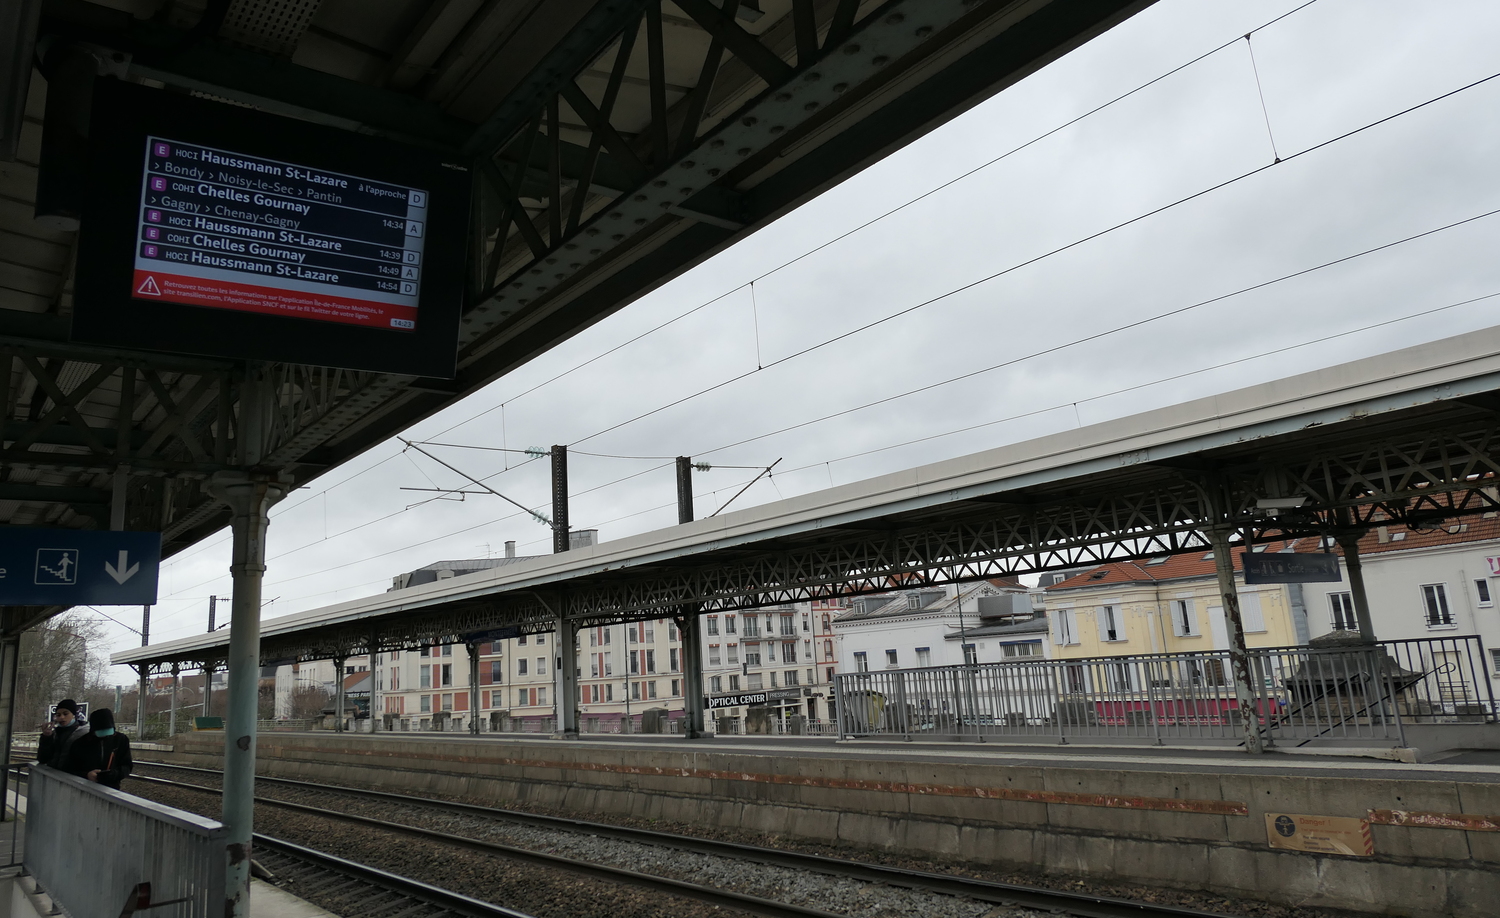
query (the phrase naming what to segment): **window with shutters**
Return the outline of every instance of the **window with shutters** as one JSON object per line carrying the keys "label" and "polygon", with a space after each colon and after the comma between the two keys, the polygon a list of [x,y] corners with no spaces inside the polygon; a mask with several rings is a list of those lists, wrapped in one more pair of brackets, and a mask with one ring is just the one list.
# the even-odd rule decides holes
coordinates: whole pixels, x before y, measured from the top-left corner
{"label": "window with shutters", "polygon": [[721,676],[714,676],[710,678],[711,693],[723,693],[723,680]]}
{"label": "window with shutters", "polygon": [[1098,608],[1097,612],[1100,635],[1100,640],[1107,642],[1120,642],[1125,640],[1123,624],[1120,618],[1120,612],[1118,606],[1106,605]]}
{"label": "window with shutters", "polygon": [[709,635],[714,636],[719,634],[719,621],[717,616],[710,616],[707,618],[706,633]]}
{"label": "window with shutters", "polygon": [[745,644],[744,663],[749,666],[757,666],[761,665],[760,643]]}
{"label": "window with shutters", "polygon": [[1241,615],[1245,633],[1262,633],[1267,631],[1261,604],[1261,596],[1257,593],[1245,593],[1240,596]]}
{"label": "window with shutters", "polygon": [[528,660],[525,658],[517,658],[517,675],[527,675],[528,671]]}
{"label": "window with shutters", "polygon": [[1493,604],[1489,579],[1476,579],[1474,582],[1477,599],[1477,603],[1479,607],[1491,607]]}
{"label": "window with shutters", "polygon": [[441,685],[445,687],[453,685],[452,676],[452,664],[442,664]]}
{"label": "window with shutters", "polygon": [[927,667],[931,665],[931,651],[930,647],[917,647],[915,651],[917,667]]}
{"label": "window with shutters", "polygon": [[720,645],[714,644],[709,646],[709,657],[708,661],[710,666],[716,666],[721,665],[721,654]]}
{"label": "window with shutters", "polygon": [[786,663],[793,663],[797,662],[796,655],[796,643],[793,641],[782,642],[781,649],[781,662]]}
{"label": "window with shutters", "polygon": [[868,658],[866,652],[855,652],[853,655],[857,672],[864,673],[869,672]]}
{"label": "window with shutters", "polygon": [[669,663],[671,672],[681,672],[679,653],[678,648],[669,648]]}
{"label": "window with shutters", "polygon": [[739,657],[739,644],[732,643],[727,646],[727,663],[732,664],[737,664],[740,662]]}
{"label": "window with shutters", "polygon": [[424,665],[419,667],[419,688],[431,688],[431,675],[428,666]]}
{"label": "window with shutters", "polygon": [[1200,632],[1198,627],[1194,605],[1192,599],[1184,599],[1180,600],[1172,600],[1170,604],[1174,636],[1198,636]]}
{"label": "window with shutters", "polygon": [[1059,645],[1074,645],[1078,643],[1076,626],[1075,611],[1071,609],[1060,609],[1055,612],[1055,619],[1053,625],[1053,632],[1054,642]]}
{"label": "window with shutters", "polygon": [[726,615],[724,619],[725,633],[727,635],[736,634],[736,615]]}
{"label": "window with shutters", "polygon": [[645,655],[645,672],[649,674],[656,673],[655,649],[649,649],[644,651]]}
{"label": "window with shutters", "polygon": [[1454,619],[1450,610],[1446,594],[1446,584],[1427,584],[1420,587],[1423,599],[1426,623],[1429,628],[1439,628],[1450,627],[1454,625]]}
{"label": "window with shutters", "polygon": [[546,658],[544,657],[536,657],[536,663],[535,674],[540,675],[545,675],[547,671]]}

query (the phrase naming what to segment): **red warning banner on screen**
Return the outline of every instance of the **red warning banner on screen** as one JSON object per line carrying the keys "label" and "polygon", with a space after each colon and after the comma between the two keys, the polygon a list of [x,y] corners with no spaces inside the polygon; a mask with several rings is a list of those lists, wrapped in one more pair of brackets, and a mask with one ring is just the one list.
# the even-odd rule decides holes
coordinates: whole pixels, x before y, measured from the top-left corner
{"label": "red warning banner on screen", "polygon": [[202,306],[407,331],[415,328],[417,309],[413,307],[293,290],[288,290],[151,271],[135,270],[133,284],[133,297],[144,300],[159,300]]}

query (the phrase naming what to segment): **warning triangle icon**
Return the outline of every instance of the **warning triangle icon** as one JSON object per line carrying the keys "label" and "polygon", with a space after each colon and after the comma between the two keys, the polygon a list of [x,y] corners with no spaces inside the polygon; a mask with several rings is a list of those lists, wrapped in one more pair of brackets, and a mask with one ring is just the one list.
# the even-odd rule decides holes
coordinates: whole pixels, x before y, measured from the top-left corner
{"label": "warning triangle icon", "polygon": [[140,295],[157,296],[161,296],[162,293],[153,276],[148,274],[145,280],[138,288],[136,293]]}

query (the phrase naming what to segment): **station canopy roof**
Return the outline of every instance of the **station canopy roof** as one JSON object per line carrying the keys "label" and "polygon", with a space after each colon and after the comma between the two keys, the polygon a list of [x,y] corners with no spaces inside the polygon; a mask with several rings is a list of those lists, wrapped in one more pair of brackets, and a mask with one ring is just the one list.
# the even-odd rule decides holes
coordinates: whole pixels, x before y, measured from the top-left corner
{"label": "station canopy roof", "polygon": [[[393,649],[443,641],[488,640],[518,630],[552,630],[560,614],[588,625],[897,589],[1205,550],[1210,526],[1231,525],[1256,540],[1377,525],[1431,528],[1442,520],[1500,507],[1500,330],[1496,327],[639,535],[268,620],[262,628],[262,649],[267,661],[340,655],[372,646]],[[213,632],[116,653],[114,663],[189,662],[222,658],[228,637]]]}

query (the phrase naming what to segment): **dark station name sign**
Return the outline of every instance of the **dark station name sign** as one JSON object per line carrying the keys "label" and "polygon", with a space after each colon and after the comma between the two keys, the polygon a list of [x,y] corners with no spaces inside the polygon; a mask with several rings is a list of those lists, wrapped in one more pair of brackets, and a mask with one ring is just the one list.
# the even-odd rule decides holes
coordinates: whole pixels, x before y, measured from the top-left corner
{"label": "dark station name sign", "polygon": [[1240,553],[1246,584],[1257,584],[1320,582],[1336,582],[1342,580],[1337,556],[1329,553],[1256,553],[1247,551]]}
{"label": "dark station name sign", "polygon": [[194,305],[283,315],[403,331],[417,328],[429,192],[154,136],[148,138],[132,296]]}

